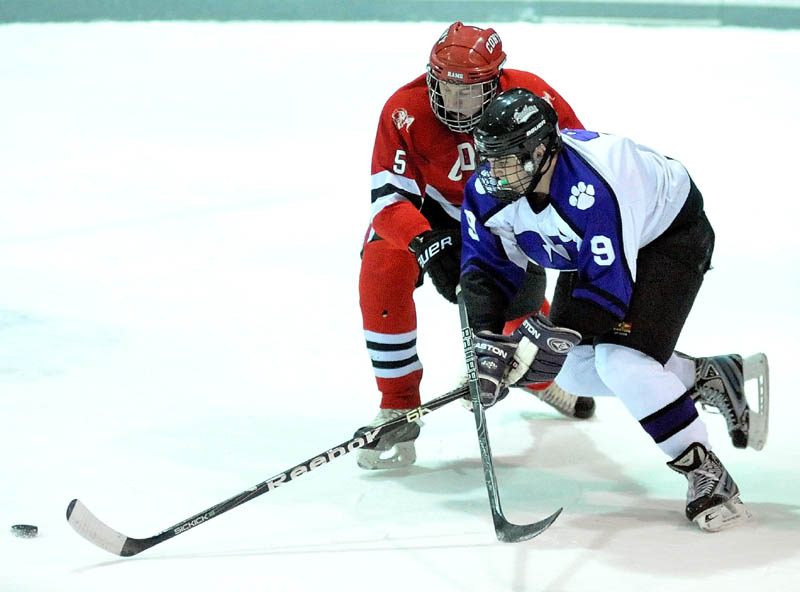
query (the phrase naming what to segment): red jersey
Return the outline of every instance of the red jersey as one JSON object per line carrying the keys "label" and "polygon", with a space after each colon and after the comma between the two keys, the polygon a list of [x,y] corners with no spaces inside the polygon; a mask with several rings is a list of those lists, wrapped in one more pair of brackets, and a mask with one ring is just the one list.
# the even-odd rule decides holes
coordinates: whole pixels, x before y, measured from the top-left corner
{"label": "red jersey", "polygon": [[[381,112],[373,153],[371,172],[372,219],[367,241],[376,234],[398,248],[406,249],[412,238],[431,228],[458,227],[465,184],[478,164],[471,134],[453,132],[437,119],[430,106],[425,74],[398,89],[389,99]],[[500,77],[500,91],[521,86],[548,100],[557,112],[560,128],[583,129],[582,125],[567,102],[541,78],[528,72],[504,69]]]}

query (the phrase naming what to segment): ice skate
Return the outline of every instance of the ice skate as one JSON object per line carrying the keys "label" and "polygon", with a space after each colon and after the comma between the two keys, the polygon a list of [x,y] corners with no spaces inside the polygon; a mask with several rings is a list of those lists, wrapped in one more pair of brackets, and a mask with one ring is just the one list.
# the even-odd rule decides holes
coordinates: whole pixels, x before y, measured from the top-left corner
{"label": "ice skate", "polygon": [[576,419],[588,419],[594,415],[595,407],[595,402],[593,398],[573,395],[567,392],[560,387],[553,381],[544,389],[525,388],[535,396],[555,409],[565,416]]}
{"label": "ice skate", "polygon": [[751,518],[750,514],[740,499],[738,487],[715,454],[705,448],[702,444],[695,442],[675,459],[667,463],[670,468],[686,476],[688,483],[686,517],[697,524],[703,531],[714,532],[734,526]]}
{"label": "ice skate", "polygon": [[[764,447],[768,433],[769,389],[767,357],[762,352],[743,359],[740,355],[733,354],[694,359],[696,372],[695,385],[689,395],[706,410],[713,408],[725,417],[728,431],[734,446],[738,448],[750,447],[758,451]],[[749,408],[744,385],[750,380],[755,380],[757,387],[758,409]]]}
{"label": "ice skate", "polygon": [[[544,389],[532,388],[530,386],[520,387],[524,392],[532,394],[564,415],[574,419],[588,419],[594,415],[595,407],[595,400],[591,397],[585,397],[573,395],[560,388],[555,382],[551,382]],[[468,410],[472,411],[472,401],[467,395],[462,401],[463,406]]]}
{"label": "ice skate", "polygon": [[[419,435],[422,422],[415,421],[401,427],[379,438],[368,447],[359,448],[357,459],[357,463],[360,468],[367,470],[392,469],[407,467],[414,463],[416,459],[415,440]],[[406,414],[413,409],[381,409],[372,422],[360,429],[376,426]]]}

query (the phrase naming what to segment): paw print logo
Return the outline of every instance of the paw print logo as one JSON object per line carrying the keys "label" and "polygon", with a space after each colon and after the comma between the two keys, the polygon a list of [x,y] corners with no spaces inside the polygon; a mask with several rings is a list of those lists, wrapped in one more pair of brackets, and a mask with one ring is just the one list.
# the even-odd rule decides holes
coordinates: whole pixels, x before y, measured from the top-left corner
{"label": "paw print logo", "polygon": [[595,202],[595,190],[592,184],[588,184],[588,185],[581,181],[576,185],[571,188],[571,195],[569,199],[569,204],[581,210],[585,210],[593,206]]}

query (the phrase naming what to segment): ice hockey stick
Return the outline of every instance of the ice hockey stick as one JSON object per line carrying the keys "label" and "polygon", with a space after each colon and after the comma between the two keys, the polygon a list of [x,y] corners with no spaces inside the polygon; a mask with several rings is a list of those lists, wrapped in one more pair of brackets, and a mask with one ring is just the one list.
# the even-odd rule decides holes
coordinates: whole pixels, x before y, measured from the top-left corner
{"label": "ice hockey stick", "polygon": [[204,523],[240,505],[289,482],[300,476],[358,448],[367,447],[379,437],[417,420],[448,403],[467,395],[469,391],[467,386],[462,386],[436,398],[410,411],[406,414],[369,429],[359,429],[352,438],[256,485],[238,494],[170,527],[155,535],[147,538],[134,538],[124,535],[108,526],[94,515],[79,499],[73,499],[69,504],[66,511],[67,521],[78,534],[99,547],[116,555],[127,557],[135,555]]}
{"label": "ice hockey stick", "polygon": [[518,525],[510,522],[505,518],[501,506],[496,476],[494,470],[488,432],[485,419],[485,412],[480,401],[477,368],[474,351],[474,339],[473,332],[470,327],[463,295],[459,287],[457,295],[460,317],[463,343],[467,372],[469,390],[475,419],[485,479],[496,535],[499,541],[512,543],[528,540],[540,534],[554,522],[564,508],[559,508],[555,513],[537,523]]}

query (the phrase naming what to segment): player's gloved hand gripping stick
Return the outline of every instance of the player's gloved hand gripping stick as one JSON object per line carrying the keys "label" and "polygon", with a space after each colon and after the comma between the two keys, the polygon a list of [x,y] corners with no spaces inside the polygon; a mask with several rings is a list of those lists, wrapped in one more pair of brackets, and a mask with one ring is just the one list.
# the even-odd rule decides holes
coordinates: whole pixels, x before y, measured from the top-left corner
{"label": "player's gloved hand gripping stick", "polygon": [[482,332],[474,336],[474,345],[476,357],[481,401],[485,407],[490,407],[506,396],[509,386],[523,387],[529,384],[547,382],[554,380],[566,360],[569,351],[581,341],[581,334],[568,328],[554,326],[547,318],[538,313],[526,319],[509,337],[488,332]]}
{"label": "player's gloved hand gripping stick", "polygon": [[[482,360],[476,359],[475,338],[468,319],[463,293],[458,286],[457,293],[469,389],[476,425],[485,479],[496,535],[501,542],[520,542],[534,537],[546,530],[556,519],[563,508],[559,509],[551,515],[536,523],[519,525],[508,522],[503,513],[493,463],[485,417],[484,401],[496,402],[507,385],[507,377],[503,378],[517,349],[512,343],[517,338],[495,342],[496,349],[482,347]],[[518,380],[527,375],[538,377],[536,361],[540,349],[551,349],[547,344],[547,338],[542,342],[542,332],[530,330],[536,327],[535,323],[528,328],[530,333],[519,337],[519,341],[526,340],[533,345],[524,347],[524,359],[517,360]],[[567,329],[570,339],[565,339],[565,344],[570,344],[561,356],[562,361],[571,347],[580,340],[580,335]],[[487,334],[482,334],[483,344],[487,345]],[[486,388],[486,392],[482,392],[481,383]],[[542,362],[548,357],[543,353]]]}

